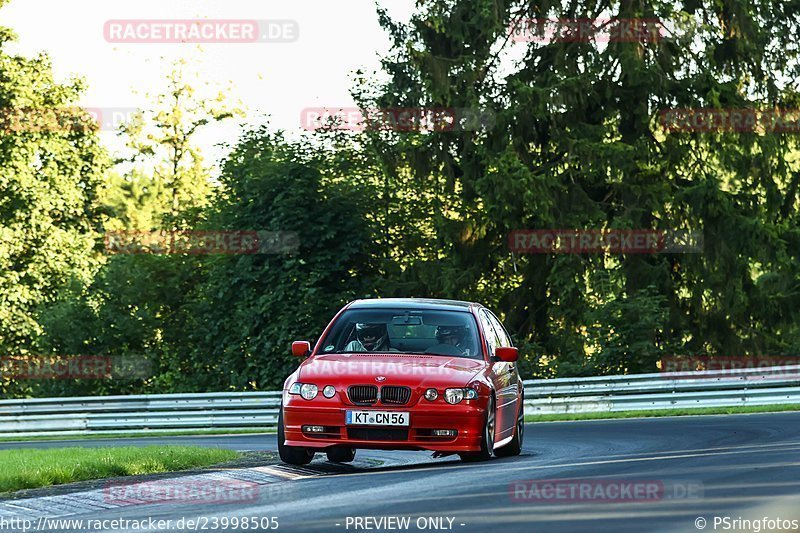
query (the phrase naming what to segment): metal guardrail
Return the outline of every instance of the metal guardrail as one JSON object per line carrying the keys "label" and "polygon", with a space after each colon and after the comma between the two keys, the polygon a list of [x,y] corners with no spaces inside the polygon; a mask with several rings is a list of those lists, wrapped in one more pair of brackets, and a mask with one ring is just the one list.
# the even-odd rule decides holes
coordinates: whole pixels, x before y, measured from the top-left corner
{"label": "metal guardrail", "polygon": [[30,399],[0,401],[0,437],[21,437],[39,435],[74,435],[90,433],[109,433],[142,434],[158,432],[170,433],[191,430],[272,428],[276,425],[281,393],[277,391],[263,392],[202,393]]}
{"label": "metal guardrail", "polygon": [[671,409],[678,408],[725,407],[760,405],[800,404],[800,365],[773,367],[717,370],[694,372],[680,372],[577,378],[565,378],[526,381],[526,414],[553,414]]}
{"label": "metal guardrail", "polygon": [[[259,428],[270,429],[276,425],[281,391],[253,392],[206,393],[0,400],[0,437],[65,436],[93,433],[114,433],[137,434],[217,429],[238,430]],[[526,393],[526,414],[548,414],[625,411],[754,405],[800,404],[800,365],[793,366],[702,372],[684,372],[554,379],[525,381]]]}

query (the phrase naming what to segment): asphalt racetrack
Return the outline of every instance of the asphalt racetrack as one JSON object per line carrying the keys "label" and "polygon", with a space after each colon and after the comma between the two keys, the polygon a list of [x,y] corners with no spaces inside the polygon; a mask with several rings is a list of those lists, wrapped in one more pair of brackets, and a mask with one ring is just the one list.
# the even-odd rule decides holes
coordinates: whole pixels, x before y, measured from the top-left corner
{"label": "asphalt racetrack", "polygon": [[[466,465],[454,458],[432,459],[427,452],[386,452],[359,450],[355,466],[331,466],[320,453],[308,468],[280,467],[286,477],[245,501],[199,505],[195,502],[146,503],[111,509],[99,509],[69,518],[172,520],[172,530],[189,530],[186,519],[199,520],[193,529],[213,531],[225,517],[228,531],[245,529],[230,527],[233,516],[273,519],[278,531],[527,531],[777,531],[800,519],[800,412],[722,416],[708,416],[528,424],[522,456]],[[166,443],[195,444],[243,450],[276,450],[275,435],[230,435],[67,442],[83,446]],[[64,446],[66,441],[0,444],[1,448]],[[183,518],[182,529],[175,526]]]}

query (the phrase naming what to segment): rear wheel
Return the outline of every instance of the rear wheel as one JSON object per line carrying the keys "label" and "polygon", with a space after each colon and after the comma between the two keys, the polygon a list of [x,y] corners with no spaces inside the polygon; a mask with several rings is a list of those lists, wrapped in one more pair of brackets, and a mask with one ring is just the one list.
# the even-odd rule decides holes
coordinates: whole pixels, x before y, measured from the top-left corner
{"label": "rear wheel", "polygon": [[277,436],[279,457],[283,462],[294,465],[305,465],[309,463],[313,460],[315,453],[309,449],[300,447],[288,446],[284,445],[285,437],[282,407],[279,412],[278,425],[278,434]]}
{"label": "rear wheel", "polygon": [[487,408],[482,437],[481,438],[480,451],[476,452],[462,453],[459,454],[461,460],[466,462],[485,461],[492,457],[494,442],[495,421],[496,417],[494,396],[490,396]]}
{"label": "rear wheel", "polygon": [[520,395],[520,399],[519,410],[513,439],[506,445],[499,449],[495,450],[495,455],[499,457],[506,457],[518,455],[521,453],[524,435],[524,403],[522,395]]}
{"label": "rear wheel", "polygon": [[355,457],[356,451],[354,448],[338,447],[326,450],[326,453],[328,461],[336,463],[347,463],[353,461]]}

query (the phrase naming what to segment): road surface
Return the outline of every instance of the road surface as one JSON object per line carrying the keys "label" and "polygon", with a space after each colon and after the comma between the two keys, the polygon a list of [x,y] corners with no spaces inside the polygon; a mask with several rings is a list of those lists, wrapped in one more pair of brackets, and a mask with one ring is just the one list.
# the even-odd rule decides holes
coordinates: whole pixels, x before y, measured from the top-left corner
{"label": "road surface", "polygon": [[[523,454],[517,457],[467,465],[453,458],[433,459],[425,452],[394,452],[358,451],[357,466],[330,466],[319,453],[314,463],[301,469],[279,467],[279,480],[245,499],[198,504],[192,501],[148,502],[69,515],[70,519],[129,519],[128,527],[86,529],[87,524],[59,530],[129,531],[132,520],[169,520],[173,530],[187,530],[187,520],[196,520],[195,530],[226,522],[228,531],[245,529],[232,527],[232,518],[255,517],[265,526],[274,516],[278,531],[526,531],[729,531],[776,530],[777,523],[749,522],[745,520],[800,520],[800,413],[762,414],[636,419],[527,424]],[[232,435],[1,444],[2,448],[170,443],[217,446],[238,450],[276,450],[275,435]]]}

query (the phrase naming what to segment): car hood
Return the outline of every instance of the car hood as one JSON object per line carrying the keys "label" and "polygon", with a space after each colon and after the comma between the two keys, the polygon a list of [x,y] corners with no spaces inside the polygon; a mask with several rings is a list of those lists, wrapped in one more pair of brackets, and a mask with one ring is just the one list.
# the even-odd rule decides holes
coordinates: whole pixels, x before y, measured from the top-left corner
{"label": "car hood", "polygon": [[423,385],[440,386],[466,386],[477,374],[488,367],[486,361],[450,356],[398,354],[378,354],[358,353],[356,354],[321,354],[308,359],[299,368],[299,381],[322,384],[343,385],[359,383],[376,383],[376,377],[387,384],[415,386]]}

